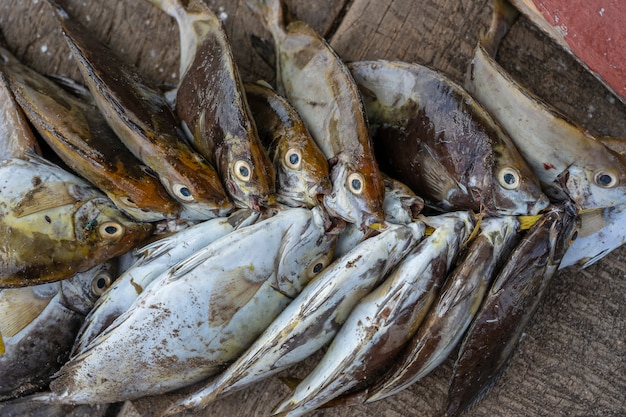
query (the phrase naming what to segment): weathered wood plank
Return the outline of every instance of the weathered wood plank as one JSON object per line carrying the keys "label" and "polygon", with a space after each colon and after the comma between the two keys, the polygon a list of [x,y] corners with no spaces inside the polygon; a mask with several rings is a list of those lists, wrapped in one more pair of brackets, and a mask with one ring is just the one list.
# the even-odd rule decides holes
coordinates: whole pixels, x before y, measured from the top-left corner
{"label": "weathered wood plank", "polygon": [[[622,249],[584,272],[572,267],[555,278],[510,365],[492,391],[468,416],[593,416],[626,415],[626,309],[623,296],[626,292],[626,250]],[[294,0],[288,3],[297,16],[313,25],[320,33],[327,34],[340,56],[347,60],[387,58],[424,63],[444,72],[457,81],[461,81],[476,41],[489,23],[491,9],[488,0],[465,1],[449,0],[350,0],[335,2],[328,0]],[[499,57],[500,62],[525,85],[593,132],[626,138],[626,107],[611,97],[599,83],[522,18],[505,39]],[[87,1],[67,0],[70,12],[127,61],[137,65],[150,81],[159,84],[173,83],[177,80],[178,33],[172,20],[144,1],[114,0]],[[52,15],[44,1],[0,0],[0,25],[10,47],[18,57],[42,72],[68,75],[80,80],[79,74],[52,19]],[[452,361],[448,360],[419,384],[389,399],[367,406],[347,407],[316,412],[310,415],[319,417],[376,416],[433,416],[441,414]],[[213,10],[223,13],[227,32],[234,46],[235,56],[245,79],[273,78],[273,70],[251,48],[247,33],[267,36],[242,0],[227,1],[206,0]],[[194,416],[265,416],[288,391],[275,377],[214,403],[204,411],[187,414]],[[136,401],[124,414],[155,415],[167,402],[167,397]],[[319,355],[285,374],[303,376],[315,363]]]}

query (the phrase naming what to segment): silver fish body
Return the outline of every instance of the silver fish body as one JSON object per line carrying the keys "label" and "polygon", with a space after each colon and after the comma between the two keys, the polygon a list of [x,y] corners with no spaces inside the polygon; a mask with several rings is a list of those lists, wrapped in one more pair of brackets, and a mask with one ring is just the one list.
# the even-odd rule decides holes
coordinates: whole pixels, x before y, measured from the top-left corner
{"label": "silver fish body", "polygon": [[197,382],[216,373],[243,352],[296,295],[304,284],[320,270],[332,255],[335,236],[324,229],[325,219],[319,210],[291,208],[266,220],[230,233],[166,271],[146,288],[129,309],[119,317],[80,354],[67,362],[50,385],[52,392],[43,400],[55,403],[89,403],[112,402],[159,394]]}
{"label": "silver fish body", "polygon": [[451,378],[448,395],[447,416],[456,416],[480,399],[495,381],[513,352],[527,323],[537,309],[540,300],[552,277],[558,268],[564,254],[571,242],[576,238],[579,221],[574,206],[570,201],[562,205],[552,207],[523,237],[497,275],[479,310],[463,339]]}
{"label": "silver fish body", "polygon": [[144,290],[158,277],[166,270],[187,258],[214,241],[235,230],[239,222],[253,216],[248,216],[250,210],[242,210],[226,218],[218,218],[205,221],[174,234],[163,238],[136,250],[140,254],[138,259],[126,270],[119,277],[115,282],[99,299],[87,317],[77,336],[72,352],[72,357],[76,356],[85,351],[92,341],[108,327],[114,320],[131,307],[133,303]]}
{"label": "silver fish body", "polygon": [[379,234],[364,241],[343,256],[337,259],[308,284],[302,291],[238,359],[206,387],[186,397],[168,409],[168,414],[175,414],[185,409],[204,406],[217,396],[232,392],[272,375],[309,357],[332,339],[356,303],[383,279],[386,274],[422,239],[426,228],[423,222],[415,222],[408,225],[391,225]]}
{"label": "silver fish body", "polygon": [[62,281],[20,288],[12,288],[0,290],[0,337],[5,350],[0,355],[0,400],[18,397],[43,388],[48,384],[52,376],[61,366],[67,358],[77,332],[87,313],[97,298],[113,280],[115,275],[114,262],[106,262],[89,270]]}
{"label": "silver fish body", "polygon": [[476,48],[466,81],[466,87],[503,127],[511,137],[520,152],[537,175],[548,195],[555,200],[572,199],[580,209],[601,208],[626,204],[626,157],[611,150],[598,139],[518,84],[511,77],[487,52],[480,43]]}
{"label": "silver fish body", "polygon": [[493,279],[499,265],[512,248],[513,244],[517,242],[519,223],[515,217],[494,217],[481,220],[481,233],[473,239],[464,256],[449,277],[417,331],[398,359],[393,364],[389,370],[368,389],[367,402],[377,401],[400,391],[419,380],[444,361],[460,340],[477,311]]}
{"label": "silver fish body", "polygon": [[388,366],[388,362],[400,353],[426,315],[450,267],[454,262],[463,244],[474,228],[474,216],[469,212],[455,212],[421,219],[428,225],[435,228],[434,232],[417,245],[385,278],[384,282],[360,300],[354,307],[332,341],[328,349],[318,364],[273,411],[286,416],[297,416],[305,414],[360,385],[366,384]]}

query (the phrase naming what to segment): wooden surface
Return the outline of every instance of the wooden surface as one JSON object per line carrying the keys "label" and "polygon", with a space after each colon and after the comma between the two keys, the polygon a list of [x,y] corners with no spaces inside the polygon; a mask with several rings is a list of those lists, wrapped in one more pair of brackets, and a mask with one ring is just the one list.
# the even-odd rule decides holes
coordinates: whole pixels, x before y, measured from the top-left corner
{"label": "wooden surface", "polygon": [[[569,268],[556,276],[537,313],[530,323],[509,367],[486,398],[466,416],[626,416],[626,250],[622,248],[589,269]],[[288,3],[295,15],[311,24],[327,38],[344,60],[386,58],[427,64],[460,82],[478,37],[485,31],[490,19],[491,6],[489,0],[347,0],[293,0]],[[590,75],[584,72],[571,57],[559,49],[522,17],[504,40],[498,59],[523,84],[594,133],[626,138],[626,108]],[[69,0],[69,11],[127,61],[136,65],[149,81],[161,85],[175,82],[177,78],[178,32],[172,20],[143,0]],[[0,0],[0,26],[12,51],[27,63],[45,73],[64,74],[79,79],[79,74],[54,24],[50,10],[43,0]],[[420,383],[393,397],[368,406],[344,407],[313,412],[318,417],[377,416],[437,416],[442,413],[452,361],[448,360]],[[248,34],[267,35],[241,0],[209,0],[208,4],[225,18],[225,25],[244,79],[273,79],[273,69],[251,49]],[[186,414],[192,416],[265,416],[288,391],[275,377],[212,404],[205,411]],[[154,416],[170,399],[165,396],[127,404],[122,414],[127,416]],[[313,358],[284,375],[303,376],[316,362]]]}

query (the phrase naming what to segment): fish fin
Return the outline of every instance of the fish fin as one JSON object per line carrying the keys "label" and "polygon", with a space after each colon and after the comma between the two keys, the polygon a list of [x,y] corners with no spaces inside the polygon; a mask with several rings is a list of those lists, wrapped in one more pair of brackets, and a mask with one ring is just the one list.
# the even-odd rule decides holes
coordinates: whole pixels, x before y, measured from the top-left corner
{"label": "fish fin", "polygon": [[606,222],[604,216],[604,209],[592,209],[594,210],[585,211],[580,213],[581,226],[578,232],[578,235],[580,238],[589,236],[597,232],[606,226]]}
{"label": "fish fin", "polygon": [[320,409],[338,407],[349,406],[353,406],[365,404],[368,394],[368,389],[360,390],[356,392],[347,394],[334,398],[320,406]]}
{"label": "fish fin", "polygon": [[543,217],[543,214],[540,214],[536,215],[523,215],[518,217],[519,223],[519,230],[521,231],[530,229],[533,225]]}
{"label": "fish fin", "polygon": [[218,327],[226,324],[232,319],[232,314],[224,314],[224,312],[235,311],[241,306],[247,305],[265,282],[266,280],[246,279],[246,276],[252,275],[253,270],[245,266],[220,274],[215,283],[215,289],[209,303],[209,312],[210,322],[212,327]]}
{"label": "fish fin", "polygon": [[276,58],[274,44],[271,40],[265,39],[253,34],[249,34],[250,41],[252,48],[266,64],[272,68],[274,68],[276,64]]}
{"label": "fish fin", "polygon": [[44,297],[38,296],[31,287],[24,287],[22,288],[11,288],[2,290],[2,298],[0,298],[0,329],[5,337],[11,337],[15,335],[37,318],[46,307],[54,296]]}
{"label": "fish fin", "polygon": [[298,378],[285,376],[280,376],[279,379],[289,390],[293,392],[300,383],[302,380],[302,378]]}
{"label": "fish fin", "polygon": [[142,255],[142,256],[136,263],[140,261],[143,263],[146,263],[152,260],[157,258],[169,250],[174,246],[171,239],[163,238],[147,244],[140,248],[136,249],[136,253]]}
{"label": "fish fin", "polygon": [[[168,279],[171,281],[176,280],[184,276],[206,260],[208,256],[211,256],[214,252],[209,245],[203,249],[197,251],[192,255],[173,266],[169,271],[169,275]],[[210,252],[207,254],[207,250]]]}
{"label": "fish fin", "polygon": [[435,156],[428,146],[424,144],[422,147],[422,159],[420,163],[423,170],[423,183],[435,194],[441,197],[441,199],[448,200],[452,194],[451,190],[457,190],[463,194],[467,194],[466,188],[455,180],[451,175],[449,175],[447,170],[439,160]]}
{"label": "fish fin", "polygon": [[71,194],[67,183],[55,181],[57,182],[44,183],[28,192],[19,202],[12,211],[15,217],[19,218],[43,211],[67,205],[73,204],[79,201],[76,197]]}

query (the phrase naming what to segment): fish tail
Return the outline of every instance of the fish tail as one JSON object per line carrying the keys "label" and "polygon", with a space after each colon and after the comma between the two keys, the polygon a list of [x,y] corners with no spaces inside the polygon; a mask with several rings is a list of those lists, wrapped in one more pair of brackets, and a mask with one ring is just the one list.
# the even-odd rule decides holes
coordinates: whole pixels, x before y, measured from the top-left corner
{"label": "fish tail", "polygon": [[284,6],[281,0],[246,0],[247,6],[262,20],[265,25],[275,37],[279,33],[283,32],[283,28],[285,27]]}

